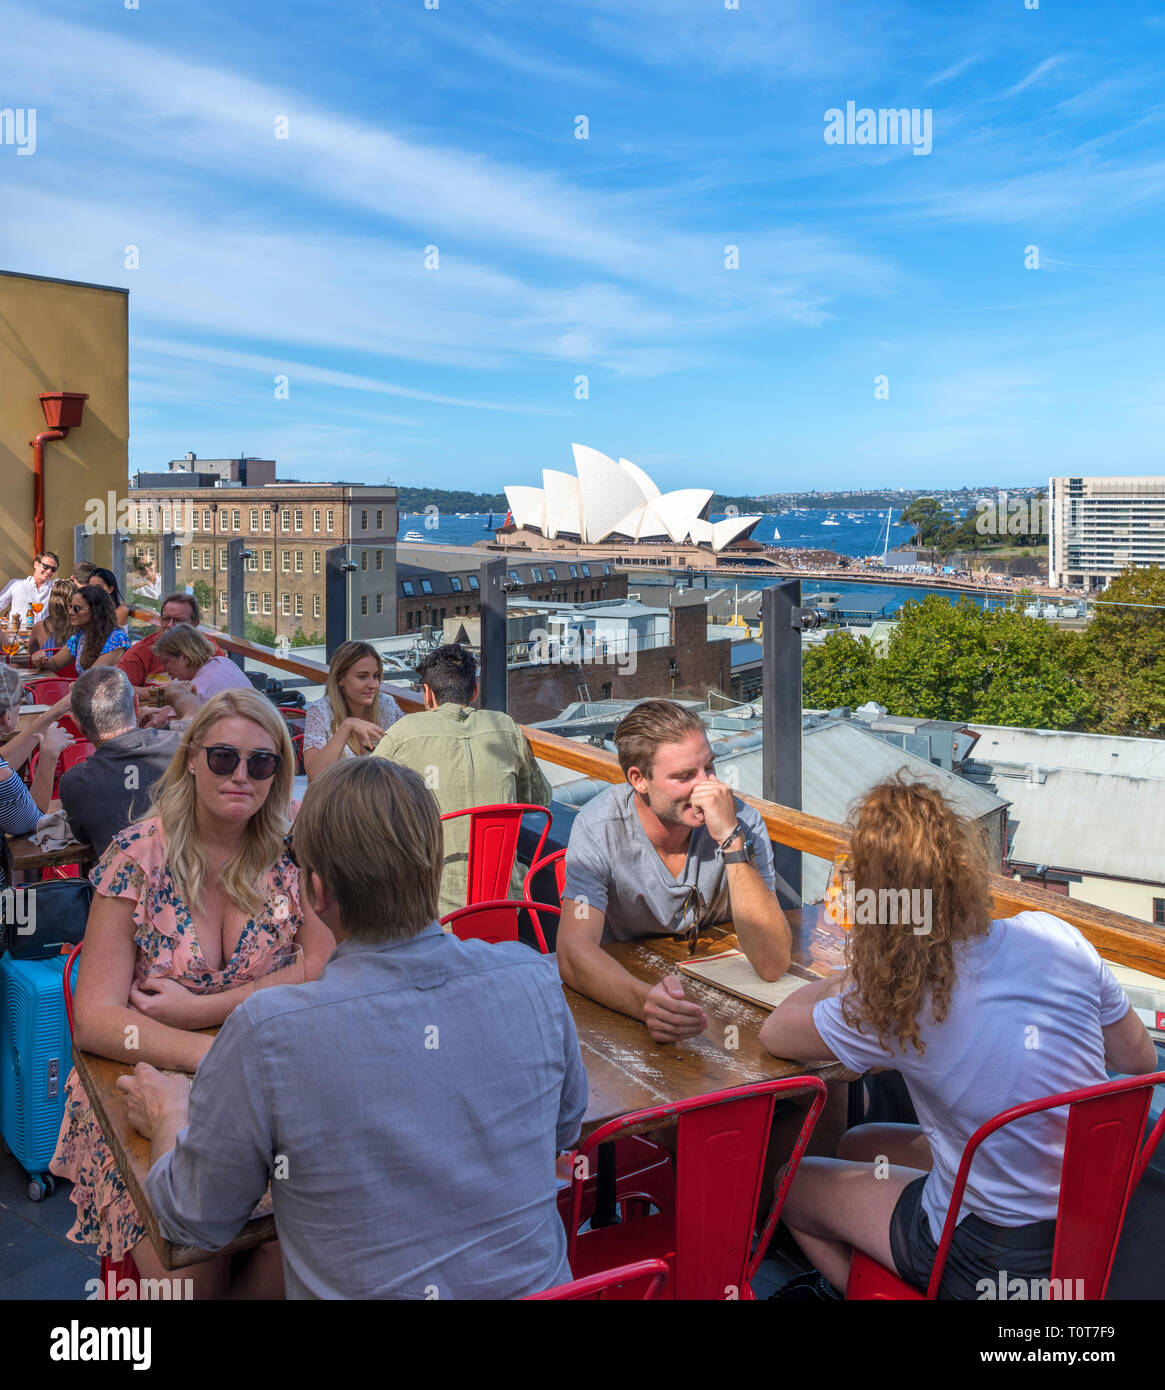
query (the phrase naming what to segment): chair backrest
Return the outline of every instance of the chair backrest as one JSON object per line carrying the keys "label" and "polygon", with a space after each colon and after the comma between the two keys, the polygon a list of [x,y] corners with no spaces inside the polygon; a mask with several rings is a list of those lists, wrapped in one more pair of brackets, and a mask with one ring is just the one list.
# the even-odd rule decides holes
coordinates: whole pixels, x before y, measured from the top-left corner
{"label": "chair backrest", "polygon": [[71,950],[66,960],[62,982],[65,1009],[70,1035],[72,1036],[74,1030],[73,1019],[73,996],[71,982],[71,976],[74,964],[82,949],[83,942],[78,942]]}
{"label": "chair backrest", "polygon": [[926,1296],[936,1299],[974,1156],[981,1143],[997,1130],[1028,1115],[1067,1105],[1069,1109],[1063,1156],[1051,1279],[1070,1282],[1068,1296],[1098,1301],[1105,1295],[1129,1198],[1165,1128],[1165,1110],[1142,1147],[1141,1141],[1154,1087],[1165,1082],[1164,1072],[1138,1077],[1128,1077],[1028,1102],[1008,1109],[982,1125],[969,1139],[961,1160]]}
{"label": "chair backrest", "polygon": [[[480,939],[492,944],[519,940],[519,914],[523,911],[528,912],[540,952],[545,955],[548,949],[538,917],[531,904],[524,900],[497,899],[492,901],[471,904],[453,911],[440,920],[442,926],[450,925],[455,935],[463,940]],[[540,904],[539,911],[558,914],[560,909]]]}
{"label": "chair backrest", "polygon": [[534,896],[534,888],[538,875],[543,871],[552,867],[554,871],[558,905],[560,906],[565,886],[565,869],[566,847],[543,857],[534,859],[523,881],[523,894],[526,899],[534,903],[539,902]]}
{"label": "chair backrest", "polygon": [[52,705],[70,694],[71,683],[67,680],[54,677],[26,682],[26,689],[31,692],[34,703]]}
{"label": "chair backrest", "polygon": [[[579,1146],[573,1168],[567,1256],[573,1261],[578,1238],[583,1189],[590,1164],[577,1162],[577,1156],[589,1156],[598,1145],[628,1130],[676,1123],[675,1293],[675,1300],[719,1300],[748,1297],[752,1279],[770,1241],[788,1191],[826,1097],[826,1086],[819,1078],[800,1076],[757,1083],[632,1113],[599,1127]],[[809,1091],[815,1093],[753,1257],[750,1252],[775,1104],[780,1094]]]}
{"label": "chair backrest", "polygon": [[508,898],[522,824],[524,815],[542,816],[545,822],[532,858],[536,860],[541,856],[552,818],[547,807],[525,804],[497,804],[444,813],[441,818],[444,823],[467,815],[470,819],[467,874],[467,905]]}
{"label": "chair backrest", "polygon": [[61,752],[58,768],[58,777],[71,768],[84,761],[97,750],[91,742],[81,740],[66,748]]}
{"label": "chair backrest", "polygon": [[642,1281],[643,1291],[640,1297],[644,1301],[656,1299],[665,1286],[670,1275],[666,1261],[658,1259],[646,1259],[588,1276],[527,1297],[524,1301],[602,1301],[612,1289]]}

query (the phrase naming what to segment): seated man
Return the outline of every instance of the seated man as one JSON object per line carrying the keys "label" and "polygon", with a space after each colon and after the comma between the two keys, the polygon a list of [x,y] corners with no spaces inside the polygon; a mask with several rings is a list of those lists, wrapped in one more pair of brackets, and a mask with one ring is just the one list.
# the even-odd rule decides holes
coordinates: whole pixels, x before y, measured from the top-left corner
{"label": "seated man", "polygon": [[119,667],[95,667],[85,672],[73,685],[70,698],[71,714],[85,737],[98,751],[60,776],[59,798],[76,839],[93,845],[101,857],[114,836],[148,811],[152,788],[167,769],[179,745],[179,735],[154,729],[138,729],[135,709],[134,690]]}
{"label": "seated man", "polygon": [[[163,674],[162,660],[153,650],[157,639],[178,624],[189,624],[197,629],[201,620],[200,604],[193,594],[177,592],[167,596],[161,605],[160,626],[144,638],[132,645],[119,660],[118,667],[126,674],[135,690],[142,695],[151,694],[156,686],[149,684],[150,677]],[[223,655],[215,644],[215,656]]]}
{"label": "seated man", "polygon": [[435,802],[420,776],[381,759],[355,758],[336,762],[310,784],[293,830],[300,889],[340,943],[317,981],[255,992],[231,1013],[191,1084],[142,1064],[117,1084],[128,1093],[130,1120],[152,1140],[147,1191],[165,1237],[205,1249],[220,1249],[237,1234],[270,1183],[288,1298],[517,1298],[569,1280],[565,1233],[556,1205],[555,1154],[577,1139],[588,1095],[573,1022],[555,973],[540,955],[517,943],[490,945],[445,934],[435,919],[442,860],[441,824]]}
{"label": "seated man", "polygon": [[675,1042],[702,1032],[708,1022],[701,1006],[686,998],[678,975],[651,986],[635,978],[602,949],[604,943],[648,936],[693,934],[702,926],[731,920],[743,951],[761,978],[776,981],[789,967],[791,931],[774,894],[773,852],[761,815],[734,796],[730,787],[716,779],[705,727],[697,715],[666,699],[639,703],[619,724],[614,737],[627,783],[599,794],[580,811],[571,830],[556,954],[563,980],[578,991],[614,1009],[642,1020],[656,1042]]}
{"label": "seated man", "polygon": [[[478,689],[476,665],[472,654],[455,644],[438,648],[417,665],[424,696],[425,712],[409,713],[394,723],[373,751],[373,756],[390,759],[421,774],[436,797],[442,814],[483,805],[524,803],[549,806],[552,791],[518,725],[507,714],[470,707]],[[468,816],[445,826],[445,867],[441,885],[440,916],[467,904]],[[522,875],[516,864],[510,897],[521,897]]]}

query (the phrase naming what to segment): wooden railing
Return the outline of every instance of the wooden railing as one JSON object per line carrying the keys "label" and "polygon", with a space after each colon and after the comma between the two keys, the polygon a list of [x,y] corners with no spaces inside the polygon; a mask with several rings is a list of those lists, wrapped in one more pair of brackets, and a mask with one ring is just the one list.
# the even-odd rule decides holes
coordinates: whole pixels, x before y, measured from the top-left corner
{"label": "wooden railing", "polygon": [[[990,879],[994,910],[1000,918],[1028,910],[1048,912],[1075,926],[1107,960],[1165,979],[1165,930],[1116,912],[995,874]],[[830,861],[849,844],[844,825],[741,793],[741,799],[759,812],[773,841]],[[536,757],[601,781],[618,784],[625,779],[616,757],[609,752],[533,728],[523,728]],[[303,658],[282,657],[248,640],[234,638],[204,624],[204,628],[221,647],[320,685],[327,679],[327,665]],[[423,708],[416,691],[390,685],[386,687],[407,713]],[[157,623],[157,614],[135,608],[132,616]]]}

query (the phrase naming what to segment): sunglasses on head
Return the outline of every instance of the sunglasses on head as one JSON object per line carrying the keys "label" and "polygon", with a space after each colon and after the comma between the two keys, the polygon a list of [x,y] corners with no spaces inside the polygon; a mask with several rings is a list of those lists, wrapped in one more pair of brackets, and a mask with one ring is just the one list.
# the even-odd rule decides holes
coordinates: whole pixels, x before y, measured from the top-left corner
{"label": "sunglasses on head", "polygon": [[[240,751],[228,745],[210,745],[204,746],[209,770],[215,775],[226,776],[233,774],[242,759]],[[268,780],[274,776],[282,762],[282,755],[266,750],[251,752],[246,759],[247,775],[256,781]]]}

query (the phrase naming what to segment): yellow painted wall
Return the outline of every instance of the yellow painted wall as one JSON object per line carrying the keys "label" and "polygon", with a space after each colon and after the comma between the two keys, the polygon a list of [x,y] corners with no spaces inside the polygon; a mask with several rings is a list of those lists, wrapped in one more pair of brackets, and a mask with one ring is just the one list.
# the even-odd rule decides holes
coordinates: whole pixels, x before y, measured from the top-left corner
{"label": "yellow painted wall", "polygon": [[[30,574],[33,555],[33,471],[31,439],[47,427],[38,395],[53,390],[88,392],[82,425],[64,439],[46,444],[45,485],[46,547],[59,553],[63,573],[73,564],[73,526],[86,522],[90,499],[104,499],[111,490],[120,501],[128,489],[128,291],[14,274],[0,273],[0,581]],[[93,559],[102,566],[110,563],[110,538],[104,531],[93,536]]]}

